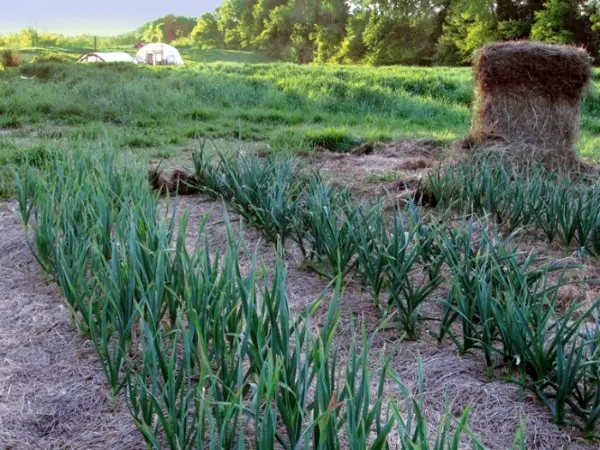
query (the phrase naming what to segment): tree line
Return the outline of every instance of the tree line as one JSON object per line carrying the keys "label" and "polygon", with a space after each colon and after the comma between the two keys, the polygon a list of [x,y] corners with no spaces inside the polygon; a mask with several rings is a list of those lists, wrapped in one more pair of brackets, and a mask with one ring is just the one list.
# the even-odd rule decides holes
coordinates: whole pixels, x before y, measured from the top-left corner
{"label": "tree line", "polygon": [[[389,65],[395,64],[416,65],[461,65],[470,63],[474,51],[489,41],[523,39],[531,39],[554,43],[568,43],[583,46],[596,58],[600,50],[600,0],[226,0],[218,9],[197,18],[169,15],[145,24],[133,32],[98,40],[99,49],[134,45],[141,42],[166,42],[174,45],[261,52],[274,59],[302,63],[327,63]],[[88,48],[93,44],[93,36],[66,37],[60,34],[38,33],[33,27],[0,37],[0,47],[65,47]]]}
{"label": "tree line", "polygon": [[532,39],[553,43],[570,43],[583,46],[595,57],[600,49],[600,1],[564,0],[226,0],[214,13],[203,14],[190,36],[192,43],[207,48],[219,48],[262,52],[273,58],[304,63],[312,62],[359,63],[378,65],[403,64],[427,65],[434,64],[457,65],[470,63],[473,51],[488,42],[499,40]]}
{"label": "tree line", "polygon": [[[122,47],[131,47],[138,43],[163,42],[185,45],[193,43],[187,39],[199,22],[196,18],[181,16],[176,16],[171,14],[147,23],[143,25],[134,31],[111,37],[100,37],[95,41],[99,49]],[[18,32],[0,35],[0,47],[7,47],[16,49],[36,47],[49,48],[68,48],[87,49],[93,46],[95,37],[91,35],[65,36],[57,33],[40,32],[31,26]]]}

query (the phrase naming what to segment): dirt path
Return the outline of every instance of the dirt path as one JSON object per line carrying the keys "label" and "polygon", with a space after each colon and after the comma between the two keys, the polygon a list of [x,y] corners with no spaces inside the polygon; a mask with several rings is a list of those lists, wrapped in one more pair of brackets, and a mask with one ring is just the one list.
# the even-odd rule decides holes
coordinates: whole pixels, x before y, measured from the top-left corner
{"label": "dirt path", "polygon": [[116,411],[112,411],[110,399],[101,367],[92,348],[71,325],[68,312],[54,283],[47,283],[37,263],[27,247],[21,225],[13,211],[15,204],[0,202],[0,449],[145,449],[126,407],[122,406]]}

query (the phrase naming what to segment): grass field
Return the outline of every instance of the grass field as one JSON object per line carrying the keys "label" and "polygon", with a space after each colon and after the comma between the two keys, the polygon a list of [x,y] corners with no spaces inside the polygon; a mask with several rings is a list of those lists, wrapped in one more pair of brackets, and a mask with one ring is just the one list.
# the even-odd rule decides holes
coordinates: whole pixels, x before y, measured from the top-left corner
{"label": "grass field", "polygon": [[[32,269],[22,259],[28,245],[45,276],[57,284],[72,323],[93,349],[101,366],[93,384],[113,411],[129,414],[139,434],[127,430],[128,448],[375,449],[418,449],[597,448],[600,404],[600,190],[595,180],[514,167],[505,161],[477,160],[452,167],[444,146],[468,131],[473,86],[471,70],[455,68],[301,66],[267,62],[256,55],[231,52],[187,50],[188,64],[183,68],[33,63],[0,72],[0,196],[13,198],[1,204],[21,218],[21,226],[0,209],[0,227],[10,235],[0,249],[23,248],[17,262],[0,258],[0,271],[9,277],[11,267]],[[26,385],[10,381],[8,401],[0,404],[0,421],[17,417],[0,438],[38,448],[51,436],[56,447],[73,445],[54,408],[27,407],[37,424],[42,416],[53,426],[30,432],[26,414],[17,414],[12,398],[29,396]],[[149,186],[148,159],[167,158],[165,166],[187,164],[193,196],[160,197]],[[598,159],[600,96],[595,82],[585,96],[579,153]],[[0,320],[0,340],[16,354],[27,335],[26,321],[15,340]],[[29,291],[26,274],[0,285],[0,296]],[[53,365],[30,366],[58,386]],[[362,143],[382,143],[369,153],[348,152]],[[24,378],[25,366],[12,365],[9,380]],[[79,447],[94,444],[93,424]],[[60,331],[63,342],[79,339]],[[69,411],[78,418],[82,405]]]}
{"label": "grass field", "polygon": [[[265,140],[277,148],[296,150],[309,148],[321,140],[335,150],[366,140],[388,140],[402,136],[431,136],[449,140],[465,133],[469,123],[469,107],[472,95],[471,69],[395,67],[387,68],[300,66],[285,64],[259,64],[212,62],[213,58],[226,58],[227,52],[204,52],[200,62],[190,62],[187,68],[155,70],[128,65],[94,66],[45,64],[21,69],[30,75],[37,75],[37,80],[21,80],[15,70],[7,70],[2,74],[0,110],[3,116],[2,129],[29,125],[44,126],[52,125],[96,127],[101,124],[135,128],[134,133],[155,141],[160,136],[168,142],[197,133],[210,136]],[[584,154],[593,154],[594,133],[600,129],[600,122],[595,116],[600,106],[595,84],[586,97],[583,107],[583,137],[580,147]]]}
{"label": "grass field", "polygon": [[[96,139],[108,137],[118,147],[153,148],[166,155],[196,136],[263,142],[276,151],[306,151],[318,146],[334,151],[346,151],[363,142],[377,142],[409,137],[428,137],[447,142],[465,134],[469,127],[472,92],[472,71],[466,68],[366,67],[303,66],[274,63],[256,63],[263,58],[250,53],[217,51],[183,50],[184,55],[190,57],[186,69],[152,69],[130,65],[89,66],[67,64],[31,64],[20,69],[8,69],[0,73],[0,137],[2,145],[10,147],[14,141],[37,132],[45,139]],[[582,132],[577,149],[586,157],[597,158],[599,124],[600,96],[595,82],[589,90],[583,104]],[[24,55],[40,54],[39,50],[24,50]],[[20,72],[29,77],[34,79],[20,79]]]}

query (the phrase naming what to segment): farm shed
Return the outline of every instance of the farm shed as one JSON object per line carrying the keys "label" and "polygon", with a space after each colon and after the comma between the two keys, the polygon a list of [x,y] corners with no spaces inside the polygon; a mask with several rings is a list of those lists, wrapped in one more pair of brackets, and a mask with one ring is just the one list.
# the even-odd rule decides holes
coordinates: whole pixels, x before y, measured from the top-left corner
{"label": "farm shed", "polygon": [[78,62],[103,62],[107,63],[114,62],[134,62],[133,58],[128,54],[123,52],[115,52],[105,53],[97,52],[93,52],[84,55],[79,58]]}
{"label": "farm shed", "polygon": [[177,49],[167,44],[159,43],[151,43],[153,44],[148,44],[139,49],[134,62],[138,64],[161,65],[184,65],[183,59]]}

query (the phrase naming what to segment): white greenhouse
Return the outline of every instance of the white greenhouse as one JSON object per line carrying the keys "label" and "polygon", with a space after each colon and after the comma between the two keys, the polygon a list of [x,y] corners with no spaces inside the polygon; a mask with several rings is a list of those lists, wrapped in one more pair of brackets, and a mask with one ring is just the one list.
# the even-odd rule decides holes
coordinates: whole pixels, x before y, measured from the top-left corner
{"label": "white greenhouse", "polygon": [[140,48],[135,58],[135,64],[161,65],[184,65],[183,59],[177,49],[167,44],[159,43],[151,43]]}
{"label": "white greenhouse", "polygon": [[102,62],[106,63],[115,62],[133,62],[134,60],[129,54],[122,52],[113,52],[107,53],[97,52],[93,52],[84,55],[79,58],[78,62]]}

